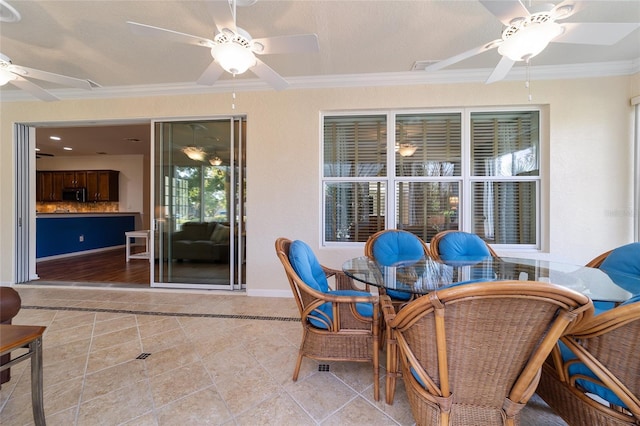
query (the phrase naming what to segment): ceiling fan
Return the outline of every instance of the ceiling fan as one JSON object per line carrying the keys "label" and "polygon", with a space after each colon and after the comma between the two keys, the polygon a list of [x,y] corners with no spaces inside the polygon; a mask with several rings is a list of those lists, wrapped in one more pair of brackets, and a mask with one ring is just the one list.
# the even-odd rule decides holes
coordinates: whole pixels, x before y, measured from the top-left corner
{"label": "ceiling fan", "polygon": [[[135,34],[162,37],[168,40],[205,47],[210,49],[213,60],[197,81],[198,84],[211,85],[215,83],[225,70],[234,75],[245,73],[248,69],[277,90],[282,90],[288,87],[289,83],[275,71],[259,59],[256,55],[315,52],[319,51],[318,39],[316,34],[308,34],[259,38],[252,38],[248,32],[236,25],[236,0],[208,0],[207,4],[214,18],[214,23],[217,30],[213,40],[157,27],[129,21],[127,23]],[[253,4],[255,0],[247,2]]]}
{"label": "ceiling fan", "polygon": [[523,0],[479,0],[481,4],[500,20],[506,26],[500,38],[449,58],[427,66],[423,69],[429,72],[439,70],[484,52],[497,48],[502,58],[485,83],[491,83],[501,80],[507,75],[516,62],[529,60],[543,51],[550,42],[579,44],[614,45],[639,27],[640,23],[562,23],[558,22],[576,13],[581,6],[577,1],[567,0],[557,5],[549,4],[540,5],[541,10],[531,11],[523,4]]}
{"label": "ceiling fan", "polygon": [[74,87],[89,90],[93,87],[89,81],[48,72],[13,64],[9,58],[0,52],[0,87],[8,83],[28,92],[39,99],[46,101],[54,101],[59,99],[35,83],[30,80],[33,79],[55,83],[64,86]]}

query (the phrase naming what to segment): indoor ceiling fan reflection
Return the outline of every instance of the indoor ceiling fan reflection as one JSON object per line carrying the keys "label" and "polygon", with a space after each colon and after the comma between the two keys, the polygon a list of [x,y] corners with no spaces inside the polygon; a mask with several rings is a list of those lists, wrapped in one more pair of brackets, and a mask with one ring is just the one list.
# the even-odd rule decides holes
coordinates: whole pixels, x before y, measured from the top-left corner
{"label": "indoor ceiling fan reflection", "polygon": [[189,123],[188,125],[192,130],[192,144],[188,146],[182,148],[182,152],[189,158],[195,161],[203,162],[207,159],[207,154],[205,150],[201,147],[196,144],[196,130],[206,130],[206,127],[201,124],[195,123]]}

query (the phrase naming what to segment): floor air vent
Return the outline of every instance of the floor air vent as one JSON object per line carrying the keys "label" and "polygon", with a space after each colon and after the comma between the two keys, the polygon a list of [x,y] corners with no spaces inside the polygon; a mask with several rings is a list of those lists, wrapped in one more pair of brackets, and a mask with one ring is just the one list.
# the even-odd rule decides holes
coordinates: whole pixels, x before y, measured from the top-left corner
{"label": "floor air vent", "polygon": [[328,372],[330,369],[330,365],[326,364],[319,364],[318,369],[318,371],[324,372]]}
{"label": "floor air vent", "polygon": [[151,355],[150,353],[141,353],[140,355],[135,358],[137,359],[145,359]]}

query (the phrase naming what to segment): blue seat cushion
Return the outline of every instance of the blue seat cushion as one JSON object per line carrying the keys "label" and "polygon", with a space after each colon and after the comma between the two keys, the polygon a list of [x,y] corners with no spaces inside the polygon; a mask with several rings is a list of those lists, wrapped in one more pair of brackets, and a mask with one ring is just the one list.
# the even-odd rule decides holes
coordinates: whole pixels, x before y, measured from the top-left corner
{"label": "blue seat cushion", "polygon": [[409,301],[411,298],[412,294],[409,292],[400,291],[391,289],[386,289],[386,292],[389,297],[394,300],[401,301]]}
{"label": "blue seat cushion", "polygon": [[633,303],[640,302],[640,294],[637,294],[629,299],[623,303],[621,304],[623,305],[627,305]]}
{"label": "blue seat cushion", "polygon": [[400,232],[388,231],[378,236],[374,242],[372,249],[373,257],[381,264],[389,266],[399,262],[410,260],[417,260],[425,255],[424,247],[417,236],[408,232]]}
{"label": "blue seat cushion", "polygon": [[445,235],[438,243],[438,249],[440,256],[443,260],[468,260],[473,261],[483,257],[492,256],[486,244],[481,238],[474,234],[463,232],[453,232]]}
{"label": "blue seat cushion", "polygon": [[289,250],[289,260],[294,270],[303,282],[318,291],[326,293],[329,288],[327,277],[320,263],[310,247],[304,241],[296,240],[291,243]]}
{"label": "blue seat cushion", "polygon": [[605,301],[593,301],[594,307],[594,315],[598,315],[609,310],[614,308],[617,304],[615,302]]}
{"label": "blue seat cushion", "polygon": [[[325,320],[333,321],[332,302],[328,302],[321,305],[313,311],[320,313],[316,316]],[[358,314],[364,317],[371,318],[373,315],[373,305],[370,303],[364,303],[358,302],[356,305],[356,310]],[[337,290],[335,291],[329,291],[328,294],[339,296],[372,296],[369,293],[355,290]],[[328,329],[327,325],[324,322],[312,317],[309,317],[310,323],[317,328]]]}
{"label": "blue seat cushion", "polygon": [[615,249],[606,257],[600,266],[600,269],[604,270],[612,279],[617,284],[633,294],[640,294],[640,243],[631,243]]}
{"label": "blue seat cushion", "polygon": [[[604,386],[599,385],[587,380],[579,379],[575,382],[582,387],[586,392],[597,395],[607,401],[615,405],[626,408],[626,406],[611,390]],[[585,365],[580,362],[571,365],[569,368],[569,374],[572,376],[577,374],[590,377],[599,380],[595,374]],[[577,358],[565,344],[559,341],[562,359],[565,361],[572,360]]]}
{"label": "blue seat cushion", "polygon": [[426,389],[426,385],[425,384],[419,376],[416,371],[413,367],[410,367],[410,371],[413,377],[422,387]]}

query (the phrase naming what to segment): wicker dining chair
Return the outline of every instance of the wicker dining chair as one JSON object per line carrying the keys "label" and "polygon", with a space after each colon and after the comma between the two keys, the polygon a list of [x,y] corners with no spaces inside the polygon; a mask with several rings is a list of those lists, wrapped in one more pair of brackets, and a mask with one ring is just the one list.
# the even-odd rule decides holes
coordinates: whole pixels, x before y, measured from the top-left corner
{"label": "wicker dining chair", "polygon": [[[416,235],[408,231],[396,229],[385,229],[371,235],[366,242],[364,250],[366,256],[377,261],[382,264],[389,266],[395,263],[412,260],[416,260],[429,255],[429,249],[426,243]],[[407,292],[388,290],[379,287],[379,294],[388,294],[397,306],[414,298],[412,294]]]}
{"label": "wicker dining chair", "polygon": [[381,303],[386,321],[394,331],[399,350],[405,386],[416,425],[516,425],[519,421],[519,413],[533,394],[538,383],[541,367],[557,341],[570,324],[592,314],[593,306],[589,298],[570,289],[547,283],[514,281],[495,281],[454,286],[434,291],[411,302],[395,313],[388,296],[381,296]]}
{"label": "wicker dining chair", "polygon": [[[640,294],[640,288],[638,285],[638,280],[625,280],[625,276],[634,277],[640,277],[640,242],[633,242],[608,251],[598,256],[586,264],[587,267],[599,268],[605,271],[622,287],[634,294]],[[620,276],[615,274],[620,272]]]}
{"label": "wicker dining chair", "polygon": [[[316,360],[370,362],[373,367],[374,400],[379,400],[379,375],[380,315],[378,297],[370,293],[367,285],[363,291],[354,285],[353,281],[341,271],[332,269],[321,265],[307,244],[299,240],[293,241],[286,238],[278,238],[275,243],[276,253],[283,266],[300,313],[303,333],[292,380],[297,381],[303,357],[308,357]],[[335,290],[329,288],[328,278],[333,278]]]}
{"label": "wicker dining chair", "polygon": [[550,406],[570,425],[640,425],[640,295],[619,306],[588,319],[573,327],[569,333],[561,339],[544,366],[541,380],[537,392],[542,399]]}
{"label": "wicker dining chair", "polygon": [[446,230],[438,233],[432,238],[429,244],[431,257],[437,260],[457,260],[461,258],[478,257],[486,256],[499,257],[492,247],[478,236],[478,235],[462,231],[454,230]]}

